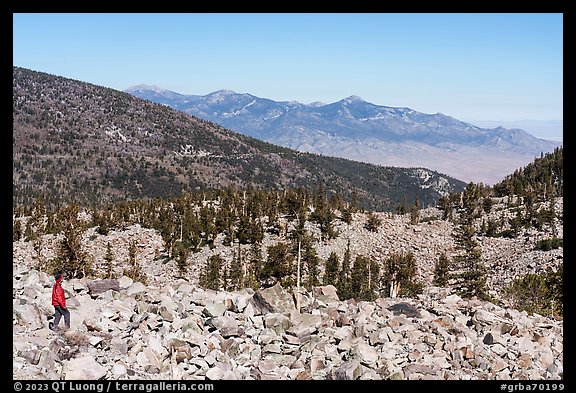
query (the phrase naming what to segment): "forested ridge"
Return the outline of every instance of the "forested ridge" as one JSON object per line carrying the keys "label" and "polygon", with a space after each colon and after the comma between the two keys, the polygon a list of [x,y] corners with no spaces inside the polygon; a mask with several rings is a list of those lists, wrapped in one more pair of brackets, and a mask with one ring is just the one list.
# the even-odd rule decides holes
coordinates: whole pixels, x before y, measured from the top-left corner
{"label": "forested ridge", "polygon": [[85,205],[102,206],[112,201],[176,197],[188,192],[224,189],[228,187],[264,189],[306,188],[310,190],[322,183],[331,194],[337,194],[350,201],[353,197],[361,207],[391,211],[418,198],[423,205],[434,205],[442,195],[463,189],[463,182],[424,168],[401,168],[376,166],[343,159],[303,153],[269,144],[225,129],[218,125],[163,106],[139,99],[122,92],[40,72],[14,67],[13,86],[13,206],[32,203],[39,197],[49,206],[73,202]]}

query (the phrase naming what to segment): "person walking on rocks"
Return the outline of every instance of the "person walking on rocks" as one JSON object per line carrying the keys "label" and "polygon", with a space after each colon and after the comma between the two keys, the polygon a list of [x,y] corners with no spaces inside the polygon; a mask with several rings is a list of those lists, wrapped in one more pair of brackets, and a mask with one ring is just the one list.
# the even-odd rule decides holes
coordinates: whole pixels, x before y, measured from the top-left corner
{"label": "person walking on rocks", "polygon": [[64,320],[66,329],[70,329],[70,313],[66,306],[66,300],[64,291],[61,284],[63,279],[61,272],[54,275],[56,281],[53,286],[52,293],[52,304],[55,309],[54,320],[49,323],[49,328],[54,331],[58,331],[58,325],[62,316],[64,316]]}

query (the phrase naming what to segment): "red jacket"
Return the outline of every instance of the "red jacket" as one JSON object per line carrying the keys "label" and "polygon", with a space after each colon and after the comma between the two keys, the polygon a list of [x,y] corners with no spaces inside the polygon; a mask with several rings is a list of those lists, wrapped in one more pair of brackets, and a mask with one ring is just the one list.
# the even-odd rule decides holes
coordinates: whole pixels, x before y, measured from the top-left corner
{"label": "red jacket", "polygon": [[53,286],[52,297],[52,306],[56,306],[60,305],[61,307],[66,308],[66,300],[64,291],[61,285],[63,278],[64,277],[60,277]]}

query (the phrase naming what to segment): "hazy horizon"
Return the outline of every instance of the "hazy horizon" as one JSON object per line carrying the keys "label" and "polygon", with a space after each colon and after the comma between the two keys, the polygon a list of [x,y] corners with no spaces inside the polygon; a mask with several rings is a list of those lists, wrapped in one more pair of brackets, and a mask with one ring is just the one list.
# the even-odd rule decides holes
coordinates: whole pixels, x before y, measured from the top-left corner
{"label": "hazy horizon", "polygon": [[458,119],[480,127],[493,128],[500,126],[510,129],[513,128],[518,128],[523,130],[540,139],[544,139],[559,142],[563,142],[563,119],[541,119],[529,120],[525,119],[519,120],[480,120]]}

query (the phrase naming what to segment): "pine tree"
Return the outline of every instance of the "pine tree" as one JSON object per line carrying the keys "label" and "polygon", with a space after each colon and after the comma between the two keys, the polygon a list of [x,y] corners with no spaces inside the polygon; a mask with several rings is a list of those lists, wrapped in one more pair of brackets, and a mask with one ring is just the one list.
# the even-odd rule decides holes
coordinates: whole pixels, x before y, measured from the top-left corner
{"label": "pine tree", "polygon": [[452,285],[459,294],[464,297],[469,297],[476,296],[482,299],[489,300],[490,298],[487,292],[486,285],[486,277],[487,271],[482,261],[482,256],[480,246],[474,238],[475,232],[472,215],[466,210],[461,213],[458,224],[453,235],[458,249],[460,251],[459,255],[454,256],[452,260],[453,267],[450,275],[455,281]]}
{"label": "pine tree", "polygon": [[444,252],[442,253],[439,258],[435,263],[433,283],[434,285],[442,287],[446,286],[448,283],[449,277],[448,277],[450,269],[450,261]]}
{"label": "pine tree", "polygon": [[306,248],[304,250],[304,255],[303,260],[307,267],[307,286],[310,288],[316,286],[320,284],[319,277],[319,272],[318,268],[319,264],[319,259],[317,255],[316,250],[311,244],[307,244]]}
{"label": "pine tree", "polygon": [[129,244],[128,253],[128,259],[127,263],[129,267],[128,270],[123,271],[125,272],[123,274],[137,282],[142,282],[140,283],[146,284],[147,280],[146,275],[142,270],[136,258],[137,256],[137,247],[136,243],[133,239]]}
{"label": "pine tree", "polygon": [[242,288],[244,284],[243,263],[242,256],[242,252],[239,244],[238,251],[234,253],[233,259],[230,264],[230,267],[228,277],[230,283],[228,288],[231,290],[238,290]]}
{"label": "pine tree", "polygon": [[524,310],[531,313],[536,312],[541,314],[545,314],[547,290],[545,277],[543,275],[533,274],[528,274],[520,278],[515,279],[506,289],[506,297],[513,307],[519,310]]}
{"label": "pine tree", "polygon": [[56,252],[56,258],[52,260],[50,264],[54,271],[60,271],[65,277],[74,278],[79,278],[91,275],[93,271],[90,258],[83,248],[82,243],[82,238],[83,228],[81,223],[78,219],[79,207],[76,205],[69,205],[60,212],[60,219],[64,228],[64,236],[58,244]]}
{"label": "pine tree", "polygon": [[262,226],[260,222],[248,215],[242,215],[239,222],[237,231],[236,236],[240,244],[249,244],[260,243],[263,239],[264,235],[264,231]]}
{"label": "pine tree", "polygon": [[344,209],[345,203],[341,196],[339,194],[335,193],[330,197],[329,204],[330,208],[334,211],[340,211],[340,212]]}
{"label": "pine tree", "polygon": [[484,232],[487,237],[493,237],[497,235],[498,228],[498,224],[496,221],[492,220],[489,219],[488,221]]}
{"label": "pine tree", "polygon": [[249,257],[250,255],[248,273],[251,281],[253,280],[252,285],[250,285],[251,288],[256,289],[260,287],[260,283],[263,279],[262,275],[263,263],[263,259],[262,254],[261,245],[255,242],[250,248]]}
{"label": "pine tree", "polygon": [[30,217],[27,221],[24,232],[24,240],[28,242],[36,239],[38,235],[35,229],[35,223],[33,217]]}
{"label": "pine tree", "polygon": [[13,241],[19,241],[22,236],[22,228],[21,221],[17,219],[14,219],[13,224]]}
{"label": "pine tree", "polygon": [[106,253],[104,257],[105,265],[105,278],[109,279],[114,278],[113,269],[113,263],[114,256],[112,250],[112,248],[110,242],[107,242],[107,244]]}
{"label": "pine tree", "polygon": [[372,301],[378,297],[377,290],[379,289],[376,284],[377,284],[379,277],[379,269],[377,265],[368,258],[362,255],[358,255],[356,258],[352,267],[350,283],[351,292],[351,296],[357,300],[365,300]]}
{"label": "pine tree", "polygon": [[490,212],[492,209],[494,203],[493,202],[491,197],[488,196],[483,199],[482,207],[485,213],[490,213]]}
{"label": "pine tree", "polygon": [[326,197],[324,185],[321,185],[314,197],[314,210],[310,217],[311,220],[319,224],[321,233],[321,238],[324,240],[336,237],[336,234],[333,228],[333,221],[335,217],[335,214]]}
{"label": "pine tree", "polygon": [[199,281],[199,285],[204,288],[216,290],[221,290],[223,282],[222,276],[222,272],[225,262],[225,261],[220,254],[215,254],[208,258],[207,262],[203,270],[200,275]]}
{"label": "pine tree", "polygon": [[347,207],[343,209],[342,214],[342,221],[343,221],[347,224],[351,224],[353,218],[351,209],[348,207]]}
{"label": "pine tree", "polygon": [[370,212],[368,215],[367,221],[365,225],[365,228],[371,232],[378,232],[379,227],[381,226],[382,222],[374,213]]}
{"label": "pine tree", "polygon": [[358,255],[354,261],[351,269],[350,282],[350,296],[358,300],[361,300],[361,296],[365,290],[367,286],[366,282],[367,276],[367,265],[368,261],[364,256]]}
{"label": "pine tree", "polygon": [[199,214],[200,218],[199,219],[200,228],[203,233],[203,237],[206,243],[211,248],[215,247],[213,243],[217,233],[216,228],[214,222],[214,208],[207,206],[201,206]]}
{"label": "pine tree", "polygon": [[47,212],[46,219],[46,223],[45,232],[48,234],[55,234],[59,231],[58,230],[57,226],[54,221],[54,213],[52,212]]}
{"label": "pine tree", "polygon": [[351,259],[350,244],[350,240],[348,240],[346,249],[343,258],[342,263],[342,267],[339,273],[337,289],[338,295],[340,299],[349,299],[351,296]]}
{"label": "pine tree", "polygon": [[470,182],[465,188],[462,194],[462,199],[463,207],[466,211],[471,217],[475,217],[480,206],[480,201],[482,200],[481,191],[481,186]]}
{"label": "pine tree", "polygon": [[39,237],[33,241],[33,247],[35,252],[35,256],[37,261],[37,265],[40,271],[45,269],[45,262],[43,256],[42,258],[42,254],[43,242],[42,237]]}
{"label": "pine tree", "polygon": [[368,267],[368,289],[370,296],[371,300],[375,299],[379,295],[381,276],[381,268],[377,262],[370,258],[370,261]]}
{"label": "pine tree", "polygon": [[280,242],[268,247],[268,257],[261,271],[260,278],[261,282],[271,279],[286,284],[286,286],[290,286],[291,281],[289,276],[295,272],[292,269],[292,263],[294,259],[294,256],[291,251],[289,244]]}
{"label": "pine tree", "polygon": [[443,214],[442,219],[445,220],[451,220],[453,214],[453,210],[450,198],[449,196],[440,196],[438,204],[438,208],[443,211]]}
{"label": "pine tree", "polygon": [[338,285],[338,275],[340,267],[339,266],[339,260],[337,255],[333,250],[329,257],[325,263],[325,269],[323,279],[323,285],[334,285],[336,288]]}
{"label": "pine tree", "polygon": [[172,258],[173,247],[174,243],[178,237],[176,225],[176,219],[175,215],[173,211],[169,206],[166,206],[161,208],[158,219],[158,228],[163,239],[165,243],[165,247],[168,251],[168,257]]}
{"label": "pine tree", "polygon": [[546,273],[545,278],[547,290],[547,295],[549,314],[554,317],[556,316],[563,317],[564,305],[563,274],[563,265],[561,264],[556,271],[549,269]]}
{"label": "pine tree", "polygon": [[415,225],[419,223],[420,217],[420,204],[418,198],[419,197],[416,197],[415,202],[412,206],[410,210],[411,222],[412,225]]}
{"label": "pine tree", "polygon": [[186,243],[182,241],[177,241],[174,247],[174,253],[173,255],[176,261],[177,266],[180,274],[184,274],[187,270],[188,264],[187,260],[190,253],[190,248],[186,244]]}
{"label": "pine tree", "polygon": [[412,287],[415,287],[414,279],[417,271],[416,262],[414,256],[411,252],[405,253],[394,253],[384,262],[384,266],[382,280],[382,286],[392,299],[404,294],[408,295]]}
{"label": "pine tree", "polygon": [[92,212],[92,226],[96,226],[99,234],[103,235],[107,235],[109,232],[111,222],[109,214],[105,209],[101,212],[95,208]]}

